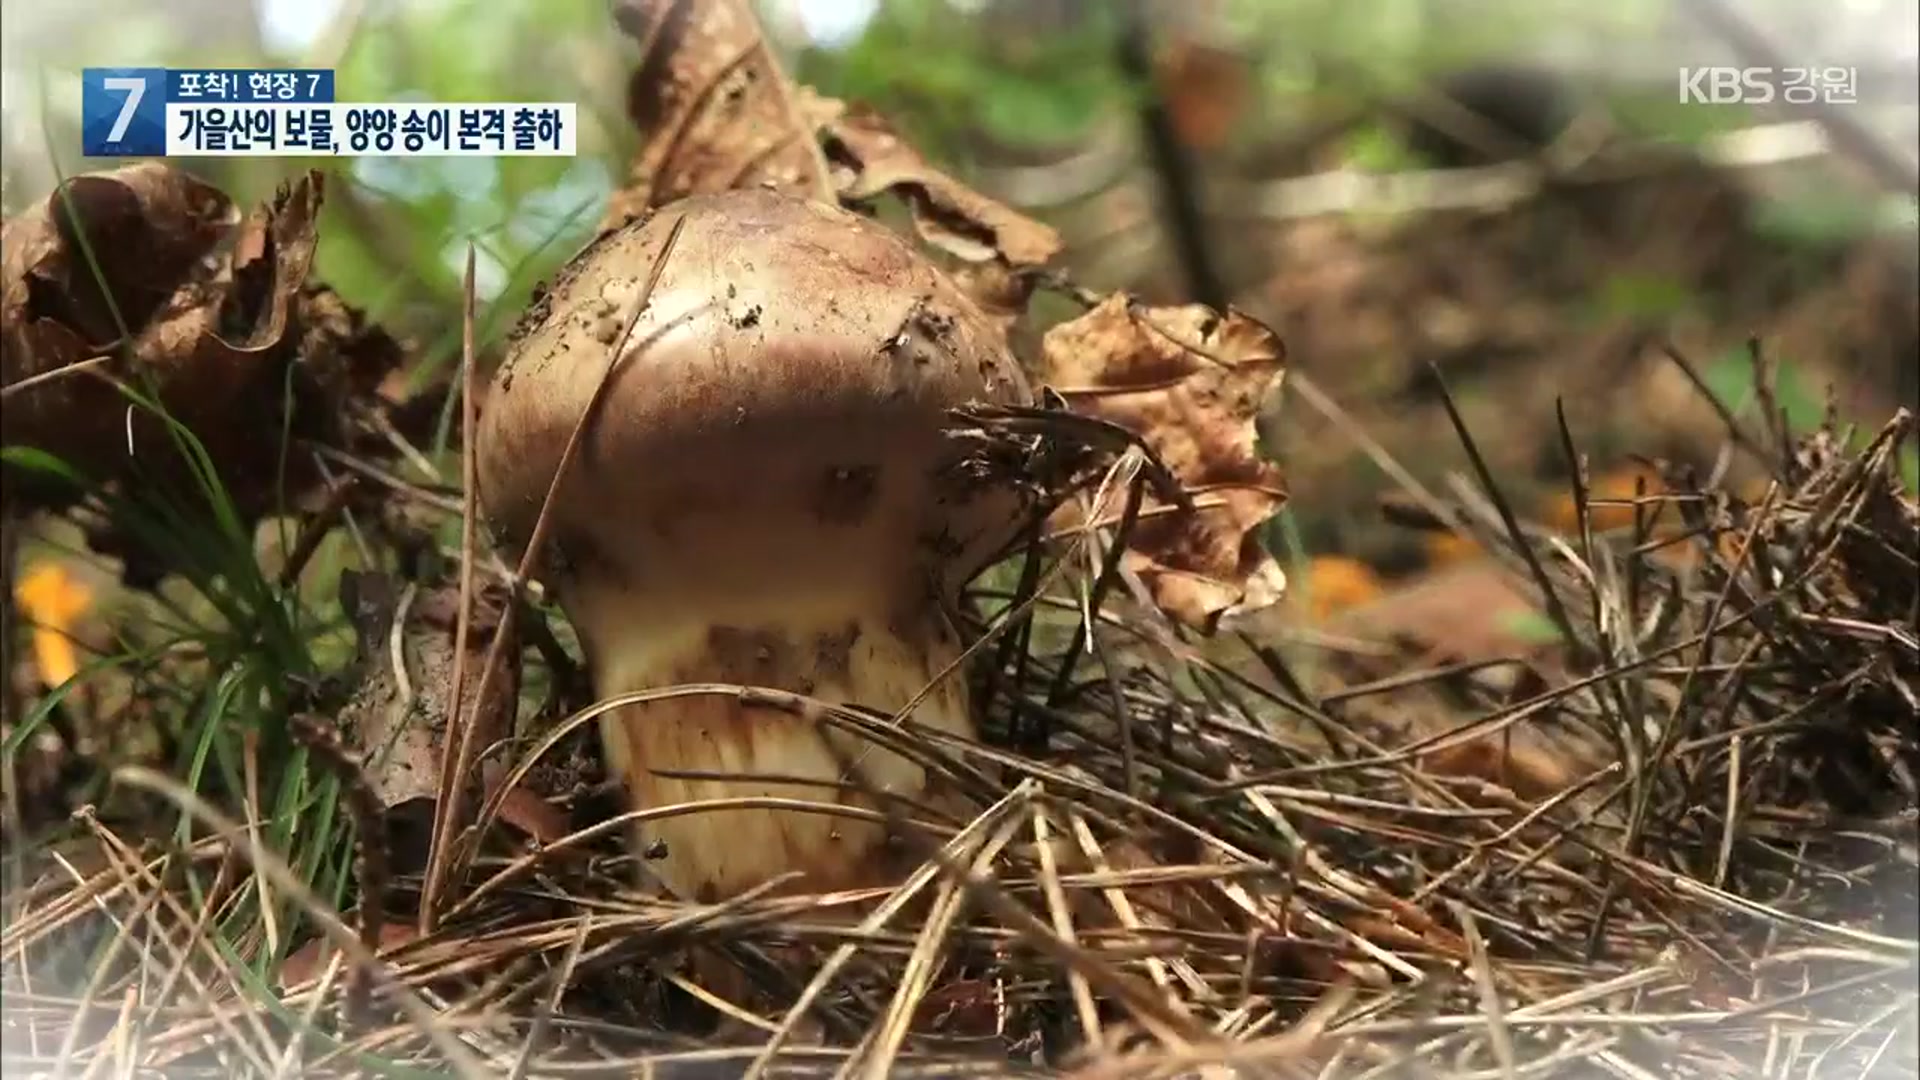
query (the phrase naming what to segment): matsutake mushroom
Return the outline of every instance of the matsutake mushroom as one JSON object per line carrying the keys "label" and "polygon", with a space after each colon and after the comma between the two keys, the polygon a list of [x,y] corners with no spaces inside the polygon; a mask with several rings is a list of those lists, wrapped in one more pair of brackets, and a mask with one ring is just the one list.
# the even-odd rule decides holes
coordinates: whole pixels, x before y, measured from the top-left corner
{"label": "matsutake mushroom", "polygon": [[[893,231],[839,208],[756,190],[692,197],[600,238],[569,264],[523,318],[488,396],[477,449],[479,489],[487,516],[506,547],[524,551],[572,431],[604,379],[608,384],[552,505],[541,574],[576,627],[600,697],[696,682],[770,687],[894,714],[963,652],[955,616],[961,587],[1015,541],[1028,515],[1016,488],[969,468],[948,410],[970,402],[1022,402],[1031,396],[1000,331],[945,274]],[[818,720],[730,694],[695,694],[620,706],[602,721],[606,755],[641,808],[757,795],[869,806],[845,775],[853,763],[872,788],[912,799],[928,784],[922,766]],[[794,808],[711,808],[646,821],[637,840],[665,884],[685,896],[709,900],[734,895],[789,869],[805,871],[805,889],[847,888],[871,880],[886,833],[880,822]],[[963,679],[944,678],[910,716],[919,725],[970,738],[975,730]],[[683,224],[649,297],[627,328],[677,220]],[[767,779],[662,776],[658,772],[767,775]]]}

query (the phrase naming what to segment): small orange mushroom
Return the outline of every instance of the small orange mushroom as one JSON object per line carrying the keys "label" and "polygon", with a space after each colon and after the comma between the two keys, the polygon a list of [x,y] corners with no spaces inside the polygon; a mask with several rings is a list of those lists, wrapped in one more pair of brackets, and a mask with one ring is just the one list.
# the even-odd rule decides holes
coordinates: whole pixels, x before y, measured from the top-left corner
{"label": "small orange mushroom", "polygon": [[1307,569],[1305,588],[1309,616],[1316,621],[1324,620],[1336,613],[1368,603],[1380,597],[1384,590],[1377,573],[1363,561],[1346,556],[1318,556],[1311,559]]}
{"label": "small orange mushroom", "polygon": [[63,685],[78,674],[80,666],[74,636],[81,618],[93,605],[93,591],[67,568],[57,561],[48,560],[35,563],[15,585],[14,599],[32,625],[32,645],[37,673],[43,685],[50,689]]}

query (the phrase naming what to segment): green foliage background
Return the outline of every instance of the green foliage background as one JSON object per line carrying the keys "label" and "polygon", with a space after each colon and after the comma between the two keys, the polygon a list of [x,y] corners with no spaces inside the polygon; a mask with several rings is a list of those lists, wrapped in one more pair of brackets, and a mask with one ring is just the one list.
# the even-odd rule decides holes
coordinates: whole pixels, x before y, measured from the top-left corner
{"label": "green foliage background", "polygon": [[[577,159],[355,161],[332,187],[317,268],[320,276],[388,325],[427,337],[431,365],[451,356],[446,315],[454,310],[466,240],[478,244],[484,336],[501,332],[507,308],[585,239],[636,138],[623,118],[620,99],[635,47],[613,28],[604,0],[367,0],[349,3],[305,55],[263,55],[264,49],[199,45],[138,4],[107,2],[98,24],[116,29],[32,53],[45,94],[46,156],[64,174],[112,164],[78,157],[76,68],[88,64],[224,65],[297,64],[338,68],[338,95],[344,100],[551,100],[579,102],[584,123]],[[930,156],[965,176],[983,146],[1048,146],[1070,141],[1139,93],[1112,64],[1113,4],[1082,4],[1080,16],[1035,32],[1023,31],[1017,17],[943,0],[882,0],[862,35],[840,50],[786,48],[791,71],[828,94],[871,102],[893,117]],[[1370,0],[1233,0],[1217,6],[1219,29],[1251,53],[1259,92],[1248,125],[1276,127],[1315,101],[1404,86],[1425,72],[1516,49],[1574,18],[1601,42],[1628,44],[1645,33],[1665,0],[1631,0],[1599,8],[1564,0],[1521,5],[1505,0]],[[315,162],[284,159],[204,159],[192,167],[245,201],[265,197],[281,179]],[[1692,125],[1738,123],[1731,111],[1694,110]],[[7,185],[8,209],[38,195],[22,180]],[[761,2],[771,25],[793,26],[780,4]],[[31,0],[7,0],[17,12]]]}

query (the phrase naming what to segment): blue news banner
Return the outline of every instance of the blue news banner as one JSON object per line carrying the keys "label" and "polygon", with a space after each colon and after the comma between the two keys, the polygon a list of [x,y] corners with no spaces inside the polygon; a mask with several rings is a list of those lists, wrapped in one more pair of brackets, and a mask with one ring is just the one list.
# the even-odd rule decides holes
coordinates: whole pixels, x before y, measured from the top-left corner
{"label": "blue news banner", "polygon": [[577,111],[574,103],[343,103],[334,101],[334,71],[321,69],[221,69],[83,68],[82,141],[85,156],[189,157],[194,156],[574,156],[577,138]]}

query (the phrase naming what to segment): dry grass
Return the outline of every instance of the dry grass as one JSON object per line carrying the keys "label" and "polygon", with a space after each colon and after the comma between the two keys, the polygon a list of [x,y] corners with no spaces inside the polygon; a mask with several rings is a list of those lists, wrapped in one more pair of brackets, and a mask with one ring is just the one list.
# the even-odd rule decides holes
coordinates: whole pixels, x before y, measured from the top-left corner
{"label": "dry grass", "polygon": [[[1553,661],[1495,699],[1469,687],[1442,728],[1390,743],[1373,720],[1446,672],[1343,686],[1297,674],[1274,649],[1194,642],[1140,602],[1140,585],[1098,558],[1117,538],[1078,533],[1037,545],[1013,595],[987,595],[972,669],[989,739],[968,744],[850,708],[742,686],[677,687],[651,695],[748,694],[921,758],[946,777],[972,815],[904,805],[888,812],[921,867],[893,892],[682,903],[649,892],[620,838],[635,816],[702,811],[697,805],[627,812],[544,845],[500,843],[449,877],[431,934],[391,929],[371,943],[260,839],[259,805],[211,806],[163,775],[126,770],[120,785],[191,813],[203,838],[184,848],[84,813],[81,841],[37,854],[7,887],[4,953],[6,1066],[25,1075],[453,1075],[472,1076],[1002,1075],[1380,1077],[1911,1076],[1916,1056],[1916,796],[1920,516],[1894,465],[1914,421],[1905,412],[1853,450],[1842,432],[1738,434],[1733,442],[1770,463],[1774,483],[1755,504],[1681,474],[1632,504],[1629,529],[1596,534],[1597,506],[1576,486],[1576,536],[1525,526],[1487,482],[1438,507],[1532,589],[1562,637]],[[212,914],[251,890],[287,900],[332,947],[273,975],[249,960],[259,949],[209,932]],[[1494,782],[1506,733],[1570,732],[1555,791]],[[519,777],[564,752],[611,702],[598,702],[514,749]],[[745,972],[751,1000],[724,1001],[683,970],[689,951],[717,952]],[[1045,442],[1029,416],[973,419],[1031,467]],[[1096,489],[1111,503],[1153,473],[1128,453]],[[385,883],[389,911],[418,903],[418,871]],[[367,977],[366,1008],[346,1008],[353,971]]]}

